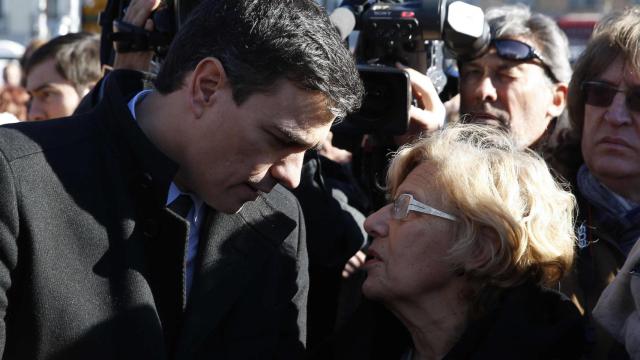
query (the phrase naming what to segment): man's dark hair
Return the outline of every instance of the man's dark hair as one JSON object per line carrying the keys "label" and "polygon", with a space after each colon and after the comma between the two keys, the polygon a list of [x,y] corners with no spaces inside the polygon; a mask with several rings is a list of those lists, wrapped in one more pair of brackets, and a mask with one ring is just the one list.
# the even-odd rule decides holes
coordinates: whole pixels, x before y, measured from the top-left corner
{"label": "man's dark hair", "polygon": [[34,51],[28,60],[25,67],[25,74],[28,74],[36,66],[52,58],[55,59],[57,72],[65,79],[71,82],[78,93],[81,93],[84,89],[89,88],[99,80],[102,76],[99,55],[100,40],[97,35],[86,33],[70,33],[52,39]]}
{"label": "man's dark hair", "polygon": [[221,61],[232,86],[234,101],[239,105],[253,93],[269,91],[279,79],[288,79],[302,89],[323,92],[334,115],[342,116],[360,106],[363,88],[351,54],[341,41],[337,31],[331,24],[324,10],[311,0],[204,0],[193,12],[174,39],[155,82],[156,89],[163,95],[182,88],[186,74],[194,69],[201,60],[207,57],[214,57]]}

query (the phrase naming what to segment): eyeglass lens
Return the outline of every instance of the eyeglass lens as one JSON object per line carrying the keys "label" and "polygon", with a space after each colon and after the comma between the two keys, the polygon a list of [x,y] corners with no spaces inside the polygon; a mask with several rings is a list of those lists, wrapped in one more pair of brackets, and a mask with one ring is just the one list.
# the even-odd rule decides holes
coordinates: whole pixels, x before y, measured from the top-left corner
{"label": "eyeglass lens", "polygon": [[528,45],[519,41],[513,40],[494,40],[494,44],[497,52],[499,56],[507,59],[514,60],[524,61],[525,60],[531,60],[537,57],[533,49]]}
{"label": "eyeglass lens", "polygon": [[409,207],[411,201],[411,197],[407,194],[400,194],[395,200],[392,207],[392,214],[393,218],[398,220],[403,219],[408,215]]}
{"label": "eyeglass lens", "polygon": [[492,42],[496,50],[496,53],[502,58],[509,60],[520,61],[529,61],[534,59],[538,59],[542,67],[551,80],[557,83],[558,79],[548,65],[543,57],[531,46],[521,41],[509,39],[497,39]]}
{"label": "eyeglass lens", "polygon": [[[585,82],[583,85],[583,89],[586,103],[593,106],[600,107],[607,107],[611,105],[616,94],[623,91],[605,83],[597,82]],[[628,109],[635,112],[640,112],[640,87],[636,87],[625,90],[625,101]]]}

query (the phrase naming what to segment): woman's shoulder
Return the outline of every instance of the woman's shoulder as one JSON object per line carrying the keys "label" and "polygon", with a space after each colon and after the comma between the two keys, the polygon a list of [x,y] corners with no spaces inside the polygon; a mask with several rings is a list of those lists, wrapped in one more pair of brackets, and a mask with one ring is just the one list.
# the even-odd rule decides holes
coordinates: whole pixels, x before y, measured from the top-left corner
{"label": "woman's shoulder", "polygon": [[[506,318],[518,314],[525,318],[530,325],[536,325],[540,327],[554,327],[560,324],[577,322],[582,323],[582,316],[574,304],[567,296],[556,290],[530,283],[526,284],[507,290],[503,298],[502,309],[497,310]],[[521,317],[518,316],[511,319],[517,320]]]}
{"label": "woman's shoulder", "polygon": [[[581,357],[584,347],[584,325],[582,317],[573,303],[560,292],[528,283],[505,290],[499,300],[486,315],[471,322],[459,343],[451,354],[454,358],[465,357],[461,353],[467,353],[471,359],[494,358],[544,359],[576,359]],[[461,351],[458,355],[454,351]]]}

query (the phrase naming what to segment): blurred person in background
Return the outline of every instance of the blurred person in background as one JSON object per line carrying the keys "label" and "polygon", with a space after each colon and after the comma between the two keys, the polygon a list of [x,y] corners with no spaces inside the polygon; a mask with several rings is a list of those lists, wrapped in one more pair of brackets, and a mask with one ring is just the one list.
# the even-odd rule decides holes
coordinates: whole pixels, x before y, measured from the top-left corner
{"label": "blurred person in background", "polygon": [[574,253],[573,217],[575,198],[553,179],[545,162],[531,151],[522,151],[502,132],[489,127],[473,125],[452,125],[400,149],[391,162],[387,182],[391,203],[366,218],[365,229],[374,239],[368,250],[368,259],[363,267],[368,275],[361,289],[366,297],[383,303],[405,326],[411,335],[412,344],[401,359],[576,359],[580,357],[583,343],[582,319],[574,304],[554,289],[571,265]]}
{"label": "blurred person in background", "polygon": [[5,86],[0,89],[0,124],[12,123],[26,120],[27,112],[27,106],[29,99],[28,93],[20,86]]}
{"label": "blurred person in background", "polygon": [[[572,127],[562,133],[563,140],[553,159],[553,167],[559,170],[573,184],[580,209],[578,225],[578,258],[575,268],[563,283],[562,291],[573,298],[588,319],[592,321],[592,311],[603,291],[616,275],[628,278],[628,274],[618,274],[620,269],[640,237],[640,8],[636,6],[604,17],[598,24],[585,50],[575,64],[574,74],[569,87],[568,108]],[[591,358],[600,359],[628,358],[625,352],[596,322],[590,321],[589,338],[591,349]],[[630,329],[619,327],[613,332],[619,341],[624,341],[622,334]],[[638,333],[632,335],[637,339]]]}
{"label": "blurred person in background", "polygon": [[83,33],[72,33],[54,38],[34,51],[27,61],[25,66],[26,88],[31,97],[28,115],[28,121],[38,121],[69,116],[74,113],[81,100],[93,87],[102,76],[99,58],[99,37],[93,34]]}
{"label": "blurred person in background", "polygon": [[2,74],[4,86],[11,86],[16,87],[21,85],[22,73],[21,67],[17,61],[13,60],[8,62],[3,69],[3,73]]}

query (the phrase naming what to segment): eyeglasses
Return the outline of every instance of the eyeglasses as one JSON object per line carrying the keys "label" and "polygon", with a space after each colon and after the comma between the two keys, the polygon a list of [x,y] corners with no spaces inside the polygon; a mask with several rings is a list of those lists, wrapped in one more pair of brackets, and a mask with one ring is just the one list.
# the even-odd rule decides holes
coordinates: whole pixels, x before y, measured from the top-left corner
{"label": "eyeglasses", "polygon": [[454,216],[429,206],[414,199],[411,194],[400,194],[393,202],[391,211],[393,219],[401,220],[407,217],[410,211],[414,211],[439,217],[453,221],[457,221],[457,218]]}
{"label": "eyeglasses", "polygon": [[496,50],[498,56],[504,59],[516,61],[530,61],[535,59],[539,60],[542,66],[552,80],[557,81],[557,79],[551,69],[547,64],[546,59],[534,48],[528,44],[517,40],[507,39],[494,39],[491,43]]}
{"label": "eyeglasses", "polygon": [[625,93],[625,103],[628,110],[636,112],[640,112],[640,86],[638,86],[626,89],[619,89],[607,83],[596,81],[586,81],[581,84],[581,88],[587,104],[598,107],[609,107],[612,103],[617,93],[621,92]]}

